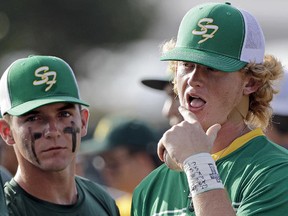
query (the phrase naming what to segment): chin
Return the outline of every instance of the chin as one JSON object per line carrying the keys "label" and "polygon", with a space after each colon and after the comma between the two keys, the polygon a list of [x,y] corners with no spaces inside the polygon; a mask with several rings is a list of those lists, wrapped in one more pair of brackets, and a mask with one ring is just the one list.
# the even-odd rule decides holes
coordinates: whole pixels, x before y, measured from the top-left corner
{"label": "chin", "polygon": [[40,166],[43,170],[50,171],[58,172],[61,171],[65,170],[69,165],[71,163],[66,161],[60,160],[54,160],[52,161],[47,161],[45,162],[43,161]]}

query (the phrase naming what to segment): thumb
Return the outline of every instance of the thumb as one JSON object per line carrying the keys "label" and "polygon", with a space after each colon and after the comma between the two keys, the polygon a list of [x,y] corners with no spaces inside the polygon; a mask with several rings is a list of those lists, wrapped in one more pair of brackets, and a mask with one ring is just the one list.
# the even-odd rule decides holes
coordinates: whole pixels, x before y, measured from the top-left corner
{"label": "thumb", "polygon": [[162,139],[163,139],[162,137],[158,143],[157,153],[159,158],[162,162],[164,162],[164,158],[165,160],[164,155],[166,150],[163,144]]}
{"label": "thumb", "polygon": [[211,126],[211,128],[210,126],[206,132],[206,134],[210,140],[213,146],[215,140],[217,137],[217,135],[220,129],[221,129],[221,125],[219,124],[215,124]]}

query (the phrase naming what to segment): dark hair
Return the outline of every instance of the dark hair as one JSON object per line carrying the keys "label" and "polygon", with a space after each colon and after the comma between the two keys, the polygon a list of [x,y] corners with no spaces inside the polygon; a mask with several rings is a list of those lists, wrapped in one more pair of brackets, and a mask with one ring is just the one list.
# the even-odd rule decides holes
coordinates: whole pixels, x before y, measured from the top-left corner
{"label": "dark hair", "polygon": [[150,157],[155,167],[155,168],[159,166],[163,163],[159,158],[157,152],[157,144],[158,140],[156,141],[155,139],[155,142],[151,142],[147,144],[146,149],[142,149],[130,147],[128,148],[129,154],[134,155],[132,154],[142,153],[144,152],[146,154]]}

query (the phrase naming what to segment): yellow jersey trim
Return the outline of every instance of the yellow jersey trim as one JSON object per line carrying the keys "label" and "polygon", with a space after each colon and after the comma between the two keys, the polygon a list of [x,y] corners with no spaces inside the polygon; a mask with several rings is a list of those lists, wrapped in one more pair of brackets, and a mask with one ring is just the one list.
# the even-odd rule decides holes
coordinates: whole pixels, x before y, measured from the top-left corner
{"label": "yellow jersey trim", "polygon": [[261,128],[257,128],[253,130],[234,140],[228,147],[229,148],[225,148],[220,151],[217,152],[211,155],[215,161],[220,159],[224,157],[238,149],[244,145],[252,139],[258,136],[263,136],[264,134]]}

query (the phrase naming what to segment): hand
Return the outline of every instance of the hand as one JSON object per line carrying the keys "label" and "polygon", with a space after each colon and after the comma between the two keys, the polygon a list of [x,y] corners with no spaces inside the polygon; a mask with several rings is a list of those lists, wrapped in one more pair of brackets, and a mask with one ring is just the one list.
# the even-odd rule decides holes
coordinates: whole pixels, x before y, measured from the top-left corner
{"label": "hand", "polygon": [[[178,166],[182,169],[182,165],[185,160],[190,156],[198,153],[205,152],[209,153],[217,136],[219,129],[220,131],[221,125],[219,124],[214,124],[205,132],[194,114],[188,110],[182,107],[179,107],[179,111],[185,120],[174,126],[170,129],[164,133],[158,144],[158,155],[161,161],[168,163],[168,167],[172,168],[172,169]],[[165,151],[168,151],[164,154],[164,153]],[[173,163],[172,165],[173,161],[177,166]]]}

